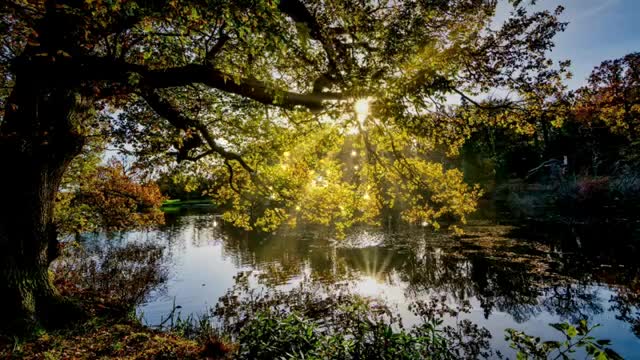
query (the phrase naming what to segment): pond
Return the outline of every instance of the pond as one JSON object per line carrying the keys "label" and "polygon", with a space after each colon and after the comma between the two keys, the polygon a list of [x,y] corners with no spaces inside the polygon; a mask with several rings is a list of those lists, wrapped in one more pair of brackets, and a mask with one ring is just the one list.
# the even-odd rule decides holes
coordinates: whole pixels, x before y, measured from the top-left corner
{"label": "pond", "polygon": [[513,328],[548,339],[555,333],[548,323],[585,319],[603,325],[594,332],[595,337],[612,340],[614,349],[627,359],[640,358],[640,282],[637,245],[639,236],[637,224],[597,225],[564,224],[552,226],[532,223],[525,226],[501,225],[495,221],[475,220],[465,227],[465,236],[455,237],[421,228],[410,228],[394,232],[371,229],[355,229],[344,241],[336,241],[324,231],[303,228],[280,232],[266,236],[235,230],[224,225],[215,214],[194,214],[172,215],[162,229],[152,232],[127,234],[126,238],[167,244],[170,280],[137,310],[146,324],[153,326],[161,323],[176,305],[182,316],[206,314],[235,283],[238,273],[249,277],[251,286],[266,291],[276,288],[287,289],[302,283],[345,284],[352,291],[363,295],[381,298],[398,311],[407,325],[417,320],[409,310],[409,304],[418,299],[440,297],[453,304],[470,303],[471,312],[459,315],[491,331],[493,348],[513,357],[503,335],[506,328]]}

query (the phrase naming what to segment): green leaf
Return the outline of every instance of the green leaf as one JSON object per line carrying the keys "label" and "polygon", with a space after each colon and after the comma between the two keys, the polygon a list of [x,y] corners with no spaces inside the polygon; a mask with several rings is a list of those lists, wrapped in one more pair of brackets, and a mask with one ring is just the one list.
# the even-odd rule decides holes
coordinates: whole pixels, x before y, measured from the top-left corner
{"label": "green leaf", "polygon": [[555,329],[564,333],[569,327],[570,325],[566,323],[551,323],[553,324],[548,324]]}
{"label": "green leaf", "polygon": [[618,353],[611,349],[608,348],[604,350],[609,359],[616,360],[623,360],[623,357],[618,354]]}

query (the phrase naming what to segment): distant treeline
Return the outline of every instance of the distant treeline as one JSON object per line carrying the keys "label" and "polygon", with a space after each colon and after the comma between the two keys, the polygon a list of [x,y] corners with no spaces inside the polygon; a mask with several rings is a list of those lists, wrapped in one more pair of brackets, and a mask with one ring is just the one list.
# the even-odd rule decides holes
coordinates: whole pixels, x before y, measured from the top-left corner
{"label": "distant treeline", "polygon": [[[468,181],[486,184],[492,182],[499,184],[514,178],[525,179],[529,182],[543,181],[545,177],[563,176],[594,177],[619,176],[637,171],[637,166],[640,162],[640,73],[640,53],[635,53],[616,60],[606,61],[593,70],[587,85],[575,91],[558,94],[542,100],[540,108],[530,109],[528,116],[515,127],[512,122],[502,127],[491,122],[481,122],[463,146],[462,161]],[[508,108],[502,114],[509,114]]]}
{"label": "distant treeline", "polygon": [[[489,122],[482,122],[470,136],[463,146],[461,160],[467,182],[481,183],[489,196],[496,195],[506,198],[516,193],[520,194],[520,201],[524,192],[551,193],[555,203],[592,205],[606,211],[607,205],[626,208],[634,204],[640,193],[640,113],[640,53],[635,53],[616,60],[606,61],[594,69],[586,85],[575,91],[567,91],[541,100],[539,108],[531,109],[521,122],[509,122],[504,126],[497,126]],[[509,114],[511,109],[495,111],[500,115]],[[521,206],[533,205],[521,202]]]}

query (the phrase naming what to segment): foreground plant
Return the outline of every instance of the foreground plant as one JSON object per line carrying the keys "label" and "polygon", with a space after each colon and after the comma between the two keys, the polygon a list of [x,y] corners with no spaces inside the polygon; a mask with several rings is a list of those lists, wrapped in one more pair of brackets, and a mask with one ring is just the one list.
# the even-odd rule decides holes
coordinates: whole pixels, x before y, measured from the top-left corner
{"label": "foreground plant", "polygon": [[[457,306],[448,305],[446,298],[436,297],[412,303],[409,309],[421,320],[410,327],[404,326],[397,312],[380,301],[351,294],[347,284],[327,286],[305,281],[303,285],[290,290],[271,290],[264,292],[248,286],[249,274],[240,274],[236,279],[236,285],[231,288],[209,315],[182,319],[178,313],[165,330],[202,341],[224,338],[234,346],[226,346],[226,353],[237,359],[447,359],[508,358],[503,354],[491,348],[489,332],[466,319],[457,318],[471,310],[467,302]],[[620,359],[608,340],[597,339],[590,335],[598,325],[589,326],[585,320],[574,326],[569,324],[551,324],[565,339],[542,342],[537,338],[513,329],[506,329],[506,339],[516,351],[517,359],[547,360],[580,358],[603,359]],[[444,318],[456,320],[450,325],[444,325]]]}
{"label": "foreground plant", "polygon": [[83,322],[77,323],[74,327],[52,331],[42,330],[27,339],[0,339],[0,358],[7,359],[89,359],[137,359],[141,360],[156,359],[173,359],[177,360],[188,359],[193,360],[202,359],[209,355],[200,343],[172,334],[149,329],[140,324],[135,318],[102,314]]}
{"label": "foreground plant", "polygon": [[[90,359],[99,358],[132,359],[196,359],[201,358],[224,359],[438,359],[446,360],[505,357],[491,349],[489,331],[457,316],[471,311],[468,302],[456,307],[447,304],[445,297],[414,302],[409,309],[421,320],[411,327],[404,326],[397,312],[380,301],[351,294],[347,284],[328,286],[306,282],[290,291],[273,290],[265,292],[249,287],[247,274],[240,274],[235,285],[222,298],[212,313],[205,316],[182,318],[177,306],[156,331],[142,325],[131,310],[149,287],[136,288],[131,284],[145,284],[145,274],[153,273],[153,249],[148,253],[143,245],[108,252],[111,259],[115,254],[124,266],[113,272],[114,266],[104,260],[79,267],[66,265],[55,268],[56,281],[65,294],[85,297],[85,304],[92,304],[94,317],[67,330],[49,331],[41,329],[26,339],[0,338],[0,356],[11,358],[29,358],[33,357]],[[545,342],[519,331],[508,329],[506,338],[518,352],[517,359],[572,359],[581,348],[592,359],[621,359],[610,347],[610,342],[596,339],[589,335],[598,325],[589,327],[584,320],[577,325],[552,324],[567,340]],[[130,274],[139,282],[107,277],[115,274]],[[444,318],[457,319],[453,325],[443,325]],[[99,276],[82,276],[83,268]]]}
{"label": "foreground plant", "polygon": [[145,300],[153,290],[160,291],[168,276],[164,248],[155,244],[145,243],[112,244],[98,242],[97,246],[89,243],[68,242],[64,244],[62,256],[52,264],[51,277],[54,284],[61,293],[71,298],[81,300],[88,309],[93,312],[97,309],[107,309],[118,316],[122,314],[131,312],[135,307]]}
{"label": "foreground plant", "polygon": [[248,288],[248,274],[240,274],[235,285],[223,296],[211,315],[212,322],[219,323],[217,333],[223,333],[238,345],[233,354],[240,359],[270,359],[274,358],[301,359],[472,359],[491,356],[488,340],[491,336],[488,331],[466,320],[456,321],[454,325],[443,325],[442,319],[446,316],[454,317],[469,310],[468,304],[458,307],[449,306],[440,298],[416,303],[411,309],[422,321],[408,329],[404,326],[398,314],[383,302],[351,294],[347,284],[328,286],[306,282],[290,291],[275,290],[266,292]]}
{"label": "foreground plant", "polygon": [[525,334],[524,332],[512,329],[507,329],[505,339],[511,343],[511,347],[517,350],[517,359],[534,359],[538,360],[555,359],[570,359],[575,358],[577,351],[581,350],[587,354],[587,358],[601,360],[611,359],[615,360],[623,358],[610,348],[611,343],[609,340],[597,339],[589,334],[600,325],[589,326],[586,320],[582,320],[578,324],[574,325],[567,323],[556,323],[549,325],[559,332],[566,338],[563,340],[555,340],[542,342],[540,338]]}

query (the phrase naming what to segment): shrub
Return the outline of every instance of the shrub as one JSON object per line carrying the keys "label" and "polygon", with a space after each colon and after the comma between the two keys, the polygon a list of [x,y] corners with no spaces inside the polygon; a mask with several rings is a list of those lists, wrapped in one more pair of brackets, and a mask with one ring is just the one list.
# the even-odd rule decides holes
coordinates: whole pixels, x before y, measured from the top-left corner
{"label": "shrub", "polygon": [[561,341],[554,340],[542,342],[540,338],[528,335],[523,332],[512,329],[507,329],[505,339],[511,342],[511,348],[518,350],[517,359],[530,359],[535,360],[558,359],[567,359],[574,358],[577,349],[584,349],[588,356],[584,358],[603,360],[612,359],[621,359],[623,358],[607,346],[612,343],[608,340],[597,339],[589,334],[600,325],[589,326],[587,321],[583,320],[574,326],[568,323],[558,323],[550,324],[550,326],[559,331],[565,338]]}
{"label": "shrub", "polygon": [[311,284],[305,282],[291,291],[271,291],[263,293],[248,287],[246,275],[240,275],[236,285],[222,298],[212,315],[220,320],[221,331],[230,336],[237,344],[234,358],[243,359],[435,359],[473,359],[491,356],[488,340],[490,336],[488,331],[464,320],[457,323],[455,327],[441,325],[443,315],[456,315],[461,311],[469,311],[468,305],[455,309],[445,305],[442,299],[416,303],[411,310],[422,319],[420,324],[407,329],[398,316],[382,302],[349,293],[347,285],[338,286]]}
{"label": "shrub", "polygon": [[154,244],[144,243],[131,243],[120,245],[101,246],[89,249],[76,242],[69,242],[64,244],[61,257],[53,263],[51,269],[54,282],[63,295],[82,298],[82,300],[97,304],[101,307],[108,306],[112,308],[128,311],[144,300],[150,292],[167,280],[167,269],[164,263],[164,248]]}
{"label": "shrub", "polygon": [[584,178],[578,179],[576,183],[579,200],[584,201],[594,199],[600,199],[604,200],[608,197],[609,187],[609,177],[600,177],[590,178]]}

